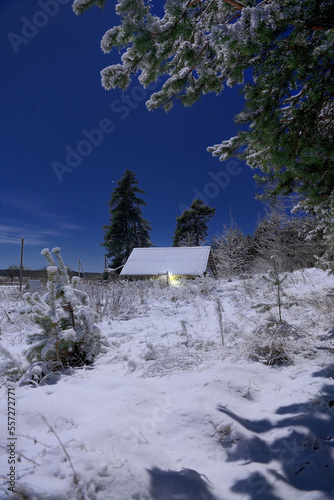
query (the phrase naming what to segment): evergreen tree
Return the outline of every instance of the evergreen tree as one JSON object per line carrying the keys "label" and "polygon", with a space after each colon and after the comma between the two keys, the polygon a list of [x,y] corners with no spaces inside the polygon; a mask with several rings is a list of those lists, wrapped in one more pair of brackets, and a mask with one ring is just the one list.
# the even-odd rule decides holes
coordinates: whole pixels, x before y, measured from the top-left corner
{"label": "evergreen tree", "polygon": [[117,186],[113,192],[109,203],[110,221],[109,225],[102,226],[104,230],[104,242],[102,245],[107,249],[107,257],[112,258],[111,267],[117,268],[125,263],[134,247],[147,247],[152,246],[149,235],[151,228],[149,223],[143,217],[142,212],[142,208],[147,203],[136,195],[146,193],[138,187],[138,181],[135,176],[134,172],[127,169],[121,179],[117,182]]}
{"label": "evergreen tree", "polygon": [[186,242],[191,243],[191,246],[199,246],[205,243],[208,231],[208,225],[216,210],[204,204],[202,200],[195,199],[189,209],[185,210],[182,215],[177,217],[177,223],[173,240],[173,246],[189,246],[184,244]]}
{"label": "evergreen tree", "polygon": [[70,366],[79,366],[92,363],[96,355],[100,353],[105,342],[96,323],[98,316],[89,305],[89,299],[86,293],[77,288],[80,278],[75,276],[70,280],[60,252],[60,247],[54,247],[51,254],[50,249],[45,249],[41,252],[45,257],[49,265],[47,269],[48,280],[47,285],[47,294],[40,296],[37,292],[23,294],[28,306],[19,311],[23,314],[31,314],[35,323],[39,326],[39,330],[29,335],[28,342],[31,346],[26,353],[27,361],[38,362],[37,366],[27,373],[22,383],[29,383],[34,380],[40,379],[43,370],[44,375],[58,369]]}
{"label": "evergreen tree", "polygon": [[[237,135],[209,148],[213,155],[225,160],[230,156],[237,156],[246,160],[251,167],[260,167],[263,173],[260,177],[264,182],[269,178],[276,178],[274,192],[288,193],[295,190],[305,196],[310,204],[323,203],[334,195],[334,182],[333,160],[334,154],[334,39],[333,35],[334,13],[333,0],[204,0],[200,1],[166,0],[163,17],[157,16],[154,2],[118,0],[116,9],[122,23],[107,31],[102,40],[101,47],[106,54],[115,48],[122,52],[120,64],[110,65],[101,72],[103,86],[107,89],[118,87],[126,89],[130,83],[132,75],[139,73],[139,81],[145,87],[162,77],[162,86],[151,97],[147,103],[149,109],[161,107],[169,111],[176,100],[189,107],[208,92],[221,93],[225,83],[229,86],[241,85],[245,98],[245,109],[237,117],[237,122],[243,124]],[[93,5],[103,7],[105,0],[75,0],[72,7],[78,15]]]}

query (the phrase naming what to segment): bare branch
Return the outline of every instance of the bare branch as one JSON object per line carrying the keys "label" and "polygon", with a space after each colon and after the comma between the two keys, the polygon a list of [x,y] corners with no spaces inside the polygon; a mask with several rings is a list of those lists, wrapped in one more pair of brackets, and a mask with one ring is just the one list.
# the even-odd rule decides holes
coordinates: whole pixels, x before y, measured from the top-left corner
{"label": "bare branch", "polygon": [[242,3],[238,1],[234,0],[223,0],[224,2],[229,4],[238,9],[242,9],[246,7],[247,6]]}

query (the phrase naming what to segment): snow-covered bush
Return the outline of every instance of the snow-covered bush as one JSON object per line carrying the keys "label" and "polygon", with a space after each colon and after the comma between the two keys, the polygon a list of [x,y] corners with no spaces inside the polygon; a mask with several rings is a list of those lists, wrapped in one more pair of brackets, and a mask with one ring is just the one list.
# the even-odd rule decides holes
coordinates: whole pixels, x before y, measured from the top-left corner
{"label": "snow-covered bush", "polygon": [[291,360],[284,343],[282,339],[278,339],[274,338],[267,343],[260,345],[259,344],[255,346],[253,351],[249,357],[255,361],[259,361],[267,365],[277,365],[288,364]]}
{"label": "snow-covered bush", "polygon": [[292,326],[286,323],[269,322],[265,327],[258,327],[254,333],[252,341],[249,347],[249,358],[267,365],[277,365],[288,364],[292,362],[292,359],[289,352],[287,337],[295,336],[296,332]]}
{"label": "snow-covered bush", "polygon": [[28,337],[28,343],[32,345],[26,352],[27,361],[45,362],[48,369],[52,371],[56,369],[82,365],[92,363],[94,358],[101,350],[104,343],[99,329],[95,323],[98,317],[90,306],[87,294],[77,288],[80,278],[74,277],[70,280],[58,246],[52,250],[54,257],[48,248],[41,252],[47,260],[49,265],[47,269],[48,280],[47,285],[48,292],[44,296],[40,296],[37,292],[32,294],[28,293],[23,295],[29,306],[20,310],[21,313],[31,314],[34,322],[41,328]]}
{"label": "snow-covered bush", "polygon": [[80,286],[87,294],[91,304],[94,309],[99,315],[101,319],[113,319],[117,317],[123,317],[135,311],[137,306],[141,301],[137,284],[133,282],[129,284],[127,281],[118,281],[120,282],[102,283],[88,283]]}

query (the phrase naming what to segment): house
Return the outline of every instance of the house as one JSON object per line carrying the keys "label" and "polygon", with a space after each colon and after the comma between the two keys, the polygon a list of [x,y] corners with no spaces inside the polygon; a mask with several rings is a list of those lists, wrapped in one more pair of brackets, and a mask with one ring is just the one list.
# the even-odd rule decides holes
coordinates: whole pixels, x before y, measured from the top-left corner
{"label": "house", "polygon": [[134,248],[120,274],[123,276],[136,277],[156,277],[166,275],[168,281],[176,276],[202,276],[207,273],[214,277],[217,273],[215,264],[210,246],[200,246],[198,247],[161,247],[139,248]]}

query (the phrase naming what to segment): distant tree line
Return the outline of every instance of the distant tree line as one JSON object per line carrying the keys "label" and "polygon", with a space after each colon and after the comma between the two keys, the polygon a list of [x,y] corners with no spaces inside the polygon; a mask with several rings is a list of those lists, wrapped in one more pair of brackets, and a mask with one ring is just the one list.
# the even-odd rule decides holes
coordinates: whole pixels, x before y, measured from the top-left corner
{"label": "distant tree line", "polygon": [[[313,213],[293,214],[287,203],[287,197],[277,197],[266,204],[265,215],[258,221],[252,236],[244,234],[230,214],[230,222],[224,225],[222,233],[212,237],[211,244],[218,271],[220,277],[229,278],[260,272],[265,272],[269,269],[274,255],[280,271],[288,271],[324,264],[325,244],[324,232],[319,225],[319,221]],[[104,241],[103,245],[106,249],[106,256],[110,259],[110,267],[120,272],[134,247],[149,247],[153,245],[150,239],[151,224],[143,217],[142,208],[147,204],[139,195],[145,194],[144,190],[140,189],[134,172],[127,169],[113,191],[109,205],[110,220],[108,225],[102,226],[104,231]],[[176,218],[176,226],[173,238],[173,246],[199,246],[207,243],[209,224],[216,210],[208,206],[200,199],[195,199],[189,208]]]}

